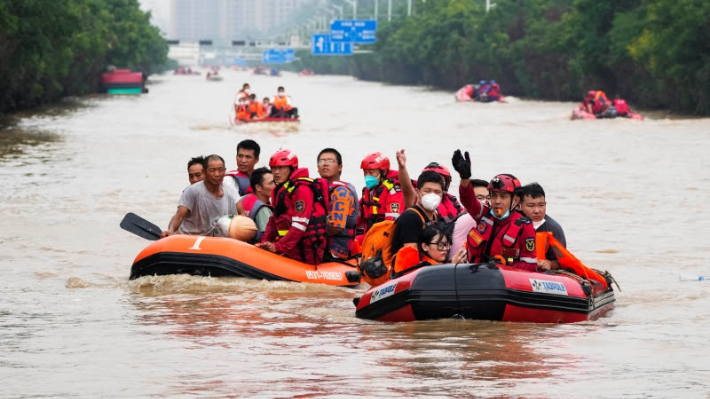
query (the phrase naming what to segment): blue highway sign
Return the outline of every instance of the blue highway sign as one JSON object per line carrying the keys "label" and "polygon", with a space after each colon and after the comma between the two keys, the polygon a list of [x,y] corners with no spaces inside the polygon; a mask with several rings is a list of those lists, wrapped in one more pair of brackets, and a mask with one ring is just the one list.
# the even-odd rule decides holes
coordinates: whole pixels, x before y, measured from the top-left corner
{"label": "blue highway sign", "polygon": [[262,56],[262,64],[275,64],[286,63],[291,62],[295,60],[295,53],[294,49],[290,48],[285,48],[275,49],[274,48],[263,51]]}
{"label": "blue highway sign", "polygon": [[312,55],[353,55],[354,46],[352,42],[335,42],[331,41],[331,36],[328,34],[312,34],[311,51]]}
{"label": "blue highway sign", "polygon": [[350,42],[367,44],[365,43],[374,43],[376,38],[375,33],[377,26],[377,20],[335,20],[331,25],[331,40],[334,42]]}

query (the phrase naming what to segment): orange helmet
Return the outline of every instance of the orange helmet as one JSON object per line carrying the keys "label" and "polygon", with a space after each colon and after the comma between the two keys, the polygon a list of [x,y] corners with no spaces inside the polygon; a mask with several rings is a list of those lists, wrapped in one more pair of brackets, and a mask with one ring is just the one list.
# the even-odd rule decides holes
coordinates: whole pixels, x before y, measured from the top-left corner
{"label": "orange helmet", "polygon": [[487,187],[489,191],[499,191],[508,192],[512,194],[514,193],[516,188],[521,187],[520,181],[514,176],[510,174],[499,174],[492,179]]}
{"label": "orange helmet", "polygon": [[368,155],[362,160],[361,165],[361,170],[377,169],[382,170],[389,171],[390,167],[390,162],[388,158],[379,152],[375,152]]}
{"label": "orange helmet", "polygon": [[294,168],[298,168],[298,158],[294,152],[288,149],[283,149],[275,152],[271,157],[269,163],[269,167],[282,166],[289,166]]}

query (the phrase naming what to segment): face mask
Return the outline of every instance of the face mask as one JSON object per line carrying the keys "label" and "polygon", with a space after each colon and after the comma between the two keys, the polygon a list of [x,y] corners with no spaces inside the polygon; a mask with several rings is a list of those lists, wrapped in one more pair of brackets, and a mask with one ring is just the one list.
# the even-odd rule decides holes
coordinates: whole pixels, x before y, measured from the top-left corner
{"label": "face mask", "polygon": [[280,92],[279,91],[278,96],[282,97],[286,95],[285,92]]}
{"label": "face mask", "polygon": [[510,215],[510,211],[509,209],[506,213],[499,217],[497,216],[495,212],[492,212],[494,218],[501,220],[506,218]]}
{"label": "face mask", "polygon": [[365,177],[365,184],[368,189],[371,189],[378,185],[378,178],[368,175],[366,176]]}
{"label": "face mask", "polygon": [[250,94],[250,89],[246,89],[243,91],[247,94]]}
{"label": "face mask", "polygon": [[442,199],[439,195],[432,193],[422,196],[421,201],[423,208],[429,211],[433,211],[437,209],[440,204]]}

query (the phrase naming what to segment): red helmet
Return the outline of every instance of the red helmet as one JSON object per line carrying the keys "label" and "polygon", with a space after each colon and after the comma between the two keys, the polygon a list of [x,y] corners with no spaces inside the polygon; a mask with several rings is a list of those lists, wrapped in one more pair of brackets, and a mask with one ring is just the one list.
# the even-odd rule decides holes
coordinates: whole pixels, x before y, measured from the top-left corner
{"label": "red helmet", "polygon": [[390,167],[390,162],[388,158],[379,152],[375,152],[368,155],[362,160],[361,165],[362,170],[376,169],[389,171]]}
{"label": "red helmet", "polygon": [[298,168],[298,158],[294,152],[288,149],[283,149],[275,152],[271,157],[269,163],[269,167],[282,166],[289,166],[294,168]]}
{"label": "red helmet", "polygon": [[499,174],[492,179],[487,187],[489,191],[501,191],[505,192],[514,193],[516,188],[521,187],[521,183],[515,176],[508,174]]}
{"label": "red helmet", "polygon": [[591,90],[588,92],[588,96],[594,96],[596,95],[596,91],[592,90]]}
{"label": "red helmet", "polygon": [[436,162],[432,162],[424,168],[422,172],[432,171],[437,173],[443,176],[445,183],[445,187],[447,191],[452,179],[451,175],[448,169],[444,166]]}

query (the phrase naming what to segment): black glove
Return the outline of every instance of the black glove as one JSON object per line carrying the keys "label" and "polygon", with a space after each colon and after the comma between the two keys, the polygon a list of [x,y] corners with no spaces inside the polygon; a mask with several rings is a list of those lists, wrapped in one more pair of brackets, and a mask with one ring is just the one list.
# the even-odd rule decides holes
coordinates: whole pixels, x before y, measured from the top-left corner
{"label": "black glove", "polygon": [[457,149],[454,153],[452,159],[452,163],[454,168],[459,174],[462,179],[470,179],[471,175],[471,161],[468,151],[465,152],[465,159],[462,155],[461,151]]}

